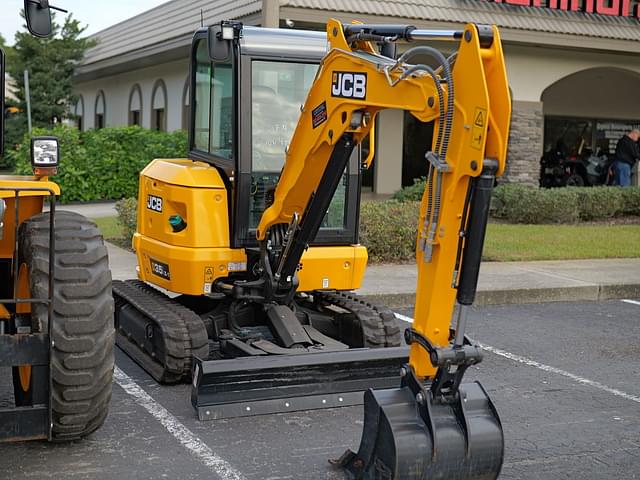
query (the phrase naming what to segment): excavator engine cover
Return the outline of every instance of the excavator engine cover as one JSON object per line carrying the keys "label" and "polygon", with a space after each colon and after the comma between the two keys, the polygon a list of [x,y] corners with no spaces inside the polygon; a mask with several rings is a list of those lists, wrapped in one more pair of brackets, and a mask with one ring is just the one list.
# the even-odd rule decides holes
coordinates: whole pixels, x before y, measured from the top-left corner
{"label": "excavator engine cover", "polygon": [[479,382],[461,384],[455,399],[434,398],[428,383],[416,381],[411,371],[403,378],[401,389],[369,390],[365,393],[365,418],[362,438],[358,454],[348,450],[336,463],[345,468],[353,479],[372,480],[430,480],[434,479],[453,480],[489,480],[498,478],[503,461],[504,441],[501,423],[494,405]]}

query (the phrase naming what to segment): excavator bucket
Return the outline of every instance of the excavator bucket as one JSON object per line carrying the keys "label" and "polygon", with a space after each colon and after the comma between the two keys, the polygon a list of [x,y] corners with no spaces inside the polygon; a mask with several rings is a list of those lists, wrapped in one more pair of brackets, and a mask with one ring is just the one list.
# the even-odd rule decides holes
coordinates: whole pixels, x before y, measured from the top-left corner
{"label": "excavator bucket", "polygon": [[293,355],[273,355],[258,357],[245,357],[227,360],[204,361],[195,357],[193,370],[192,403],[196,409],[200,420],[211,420],[224,418],[356,405],[363,404],[363,392],[369,388],[391,388],[397,384],[398,375],[402,366],[408,360],[408,347],[406,346],[375,349],[356,349],[334,352]]}
{"label": "excavator bucket", "polygon": [[503,460],[504,440],[500,420],[493,404],[482,386],[478,382],[462,384],[454,401],[435,398],[426,384],[421,384],[410,374],[403,378],[401,389],[369,390],[365,393],[365,417],[363,435],[358,453],[347,451],[339,460],[332,462],[344,468],[354,480],[417,480],[438,479],[455,480],[460,479],[489,480],[497,478],[500,472]]}

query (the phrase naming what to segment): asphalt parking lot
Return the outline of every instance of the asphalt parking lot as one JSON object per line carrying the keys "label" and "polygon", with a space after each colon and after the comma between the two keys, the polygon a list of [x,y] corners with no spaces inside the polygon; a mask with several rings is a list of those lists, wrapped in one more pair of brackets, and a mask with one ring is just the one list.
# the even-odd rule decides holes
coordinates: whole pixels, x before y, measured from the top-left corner
{"label": "asphalt parking lot", "polygon": [[[505,463],[500,479],[640,479],[640,315],[640,302],[612,301],[596,303],[563,303],[476,307],[469,318],[469,334],[486,348],[485,361],[467,373],[467,380],[480,380],[495,403],[502,419],[506,441]],[[116,378],[110,415],[102,429],[87,439],[71,444],[53,445],[36,442],[0,446],[1,478],[20,479],[60,478],[69,479],[189,479],[202,478],[226,480],[345,479],[344,475],[329,465],[326,459],[338,457],[345,449],[358,447],[362,426],[362,408],[356,407],[205,422],[199,422],[189,402],[190,386],[159,386],[125,355],[118,350]],[[411,317],[411,308],[397,309],[398,314]]]}

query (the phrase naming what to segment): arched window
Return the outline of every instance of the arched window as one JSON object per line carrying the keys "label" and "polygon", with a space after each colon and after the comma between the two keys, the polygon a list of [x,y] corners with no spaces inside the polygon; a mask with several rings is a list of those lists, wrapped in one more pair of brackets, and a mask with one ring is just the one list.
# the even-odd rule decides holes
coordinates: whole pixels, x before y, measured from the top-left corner
{"label": "arched window", "polygon": [[166,131],[167,99],[167,93],[166,86],[163,80],[160,79],[155,82],[153,89],[151,107],[151,127],[153,130]]}
{"label": "arched window", "polygon": [[106,119],[106,104],[104,92],[101,89],[96,96],[95,109],[94,129],[100,129],[105,127]]}
{"label": "arched window", "polygon": [[75,103],[73,112],[74,116],[74,120],[77,127],[80,131],[83,131],[84,109],[84,100],[82,95],[79,95]]}
{"label": "arched window", "polygon": [[190,114],[190,91],[189,84],[190,79],[191,78],[187,77],[183,90],[182,103],[182,130],[189,130]]}
{"label": "arched window", "polygon": [[142,96],[141,89],[139,84],[135,84],[132,88],[129,98],[128,117],[128,125],[133,125],[142,126]]}

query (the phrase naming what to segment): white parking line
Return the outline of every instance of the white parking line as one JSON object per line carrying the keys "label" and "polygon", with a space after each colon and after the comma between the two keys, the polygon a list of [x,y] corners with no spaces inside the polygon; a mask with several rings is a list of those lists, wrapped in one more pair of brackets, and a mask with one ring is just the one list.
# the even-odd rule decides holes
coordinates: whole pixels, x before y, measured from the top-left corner
{"label": "white parking line", "polygon": [[114,375],[115,382],[134,398],[137,403],[144,408],[170,432],[176,439],[182,445],[223,480],[244,480],[244,476],[233,468],[230,464],[217,455],[201,440],[174,416],[147,393],[130,377],[119,368],[115,366]]}
{"label": "white parking line", "polygon": [[[588,379],[558,368],[543,364],[531,359],[505,351],[489,345],[478,343],[479,346],[484,350],[503,357],[541,370],[550,373],[552,373],[566,377],[578,383],[586,385],[606,392],[619,397],[638,403],[640,403],[640,397],[625,392],[608,386],[599,382]],[[396,317],[413,324],[413,318],[396,313]],[[630,301],[631,302],[640,305],[640,302]]]}
{"label": "white parking line", "polygon": [[639,305],[640,307],[640,301],[638,301],[627,299],[622,299],[621,301],[625,303],[636,305]]}

